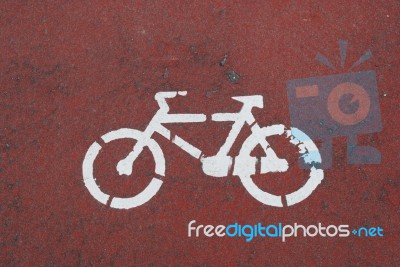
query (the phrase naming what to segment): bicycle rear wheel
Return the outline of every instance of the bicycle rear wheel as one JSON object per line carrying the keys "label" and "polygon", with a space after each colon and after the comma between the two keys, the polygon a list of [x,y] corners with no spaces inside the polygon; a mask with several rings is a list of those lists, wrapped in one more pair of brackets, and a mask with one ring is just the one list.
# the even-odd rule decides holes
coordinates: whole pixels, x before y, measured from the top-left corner
{"label": "bicycle rear wheel", "polygon": [[[94,176],[94,163],[102,147],[98,142],[94,142],[89,148],[85,156],[82,166],[83,179],[86,186],[92,196],[101,203],[117,209],[130,209],[144,204],[150,200],[159,190],[164,181],[158,178],[165,176],[165,159],[162,151],[158,144],[154,140],[150,139],[146,145],[149,149],[155,161],[155,173],[157,177],[153,177],[152,179],[145,189],[135,196],[125,198],[119,197],[112,197],[108,194],[104,193],[96,182],[96,178]],[[141,140],[142,132],[134,129],[123,128],[109,132],[101,137],[105,144],[120,139],[127,139]]]}

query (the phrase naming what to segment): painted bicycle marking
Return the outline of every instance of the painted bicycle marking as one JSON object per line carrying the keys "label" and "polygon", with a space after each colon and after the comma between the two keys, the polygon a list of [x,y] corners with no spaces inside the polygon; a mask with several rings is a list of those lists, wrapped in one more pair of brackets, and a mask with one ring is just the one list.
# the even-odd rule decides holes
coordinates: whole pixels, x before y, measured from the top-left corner
{"label": "painted bicycle marking", "polygon": [[[297,128],[288,129],[279,124],[260,128],[252,113],[252,108],[263,108],[263,96],[259,95],[241,96],[231,98],[244,104],[238,113],[216,113],[211,116],[212,121],[219,122],[233,122],[232,127],[224,143],[219,149],[215,156],[205,157],[201,150],[177,135],[172,134],[166,125],[173,123],[198,123],[206,121],[206,114],[170,114],[167,99],[174,98],[178,96],[186,96],[186,91],[157,92],[155,98],[160,108],[155,114],[144,131],[140,131],[133,129],[124,128],[104,134],[101,138],[105,144],[120,139],[133,139],[137,141],[132,150],[127,156],[119,161],[116,168],[120,175],[130,175],[134,172],[133,163],[138,160],[145,147],[149,149],[155,161],[155,175],[147,187],[140,193],[134,196],[125,198],[119,197],[112,197],[100,189],[93,174],[94,163],[102,147],[99,143],[95,142],[89,147],[83,162],[83,177],[85,185],[93,197],[103,204],[118,209],[130,209],[144,204],[156,195],[163,183],[161,178],[165,176],[165,159],[164,154],[159,145],[152,137],[156,132],[179,147],[191,156],[201,161],[203,172],[209,176],[218,177],[225,177],[231,173],[239,177],[243,185],[250,195],[263,204],[278,207],[283,207],[285,202],[289,207],[302,201],[312,194],[324,177],[323,171],[320,167],[321,163],[321,158],[318,148],[306,134]],[[253,182],[252,175],[258,173],[263,174],[277,172],[286,172],[289,167],[287,160],[278,157],[273,149],[268,143],[267,138],[275,135],[285,135],[290,143],[298,148],[299,155],[309,167],[309,177],[306,183],[296,191],[285,195],[276,195],[263,191]],[[232,157],[229,153],[239,134],[245,125],[251,129],[251,133],[243,143],[238,156]],[[257,145],[260,145],[265,155],[261,157],[252,157],[251,153]],[[260,166],[258,171],[256,166]]]}

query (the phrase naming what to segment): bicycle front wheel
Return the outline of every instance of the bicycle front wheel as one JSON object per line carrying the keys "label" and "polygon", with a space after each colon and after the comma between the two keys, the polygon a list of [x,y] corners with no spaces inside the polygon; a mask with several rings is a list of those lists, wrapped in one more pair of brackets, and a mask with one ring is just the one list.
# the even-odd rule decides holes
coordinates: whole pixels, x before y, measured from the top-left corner
{"label": "bicycle front wheel", "polygon": [[[278,207],[283,207],[284,202],[289,206],[299,203],[311,195],[324,178],[324,174],[322,169],[320,169],[321,157],[318,149],[314,142],[302,131],[293,127],[289,129],[286,128],[282,125],[271,125],[273,126],[264,127],[259,130],[248,137],[243,144],[238,157],[239,160],[250,162],[255,162],[258,160],[250,155],[257,145],[264,143],[267,137],[275,135],[285,135],[291,144],[297,147],[299,151],[299,157],[302,157],[304,161],[308,166],[310,171],[307,182],[297,190],[291,193],[284,195],[275,195],[264,191],[255,184],[251,176],[254,174],[254,170],[247,172],[242,167],[242,171],[237,174],[240,178],[243,185],[248,192],[257,200],[263,204]],[[266,158],[261,158],[261,169],[270,170],[266,172],[285,172],[285,168],[278,168],[274,171],[270,166],[263,166],[264,163],[272,165],[281,159],[277,158],[270,159],[268,154]],[[266,149],[272,149],[270,146]]]}

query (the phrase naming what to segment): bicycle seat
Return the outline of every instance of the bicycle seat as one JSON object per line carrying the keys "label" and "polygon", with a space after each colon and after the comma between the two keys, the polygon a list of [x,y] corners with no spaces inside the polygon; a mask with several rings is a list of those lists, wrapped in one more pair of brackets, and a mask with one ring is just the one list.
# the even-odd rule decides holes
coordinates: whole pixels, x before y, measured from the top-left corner
{"label": "bicycle seat", "polygon": [[155,94],[155,99],[158,100],[168,98],[173,98],[177,96],[178,95],[182,96],[186,96],[187,95],[187,91],[168,91],[166,92],[159,92]]}
{"label": "bicycle seat", "polygon": [[236,96],[231,98],[242,103],[247,106],[254,107],[263,108],[263,96],[261,95],[253,95],[251,96]]}
{"label": "bicycle seat", "polygon": [[182,96],[186,96],[187,95],[187,91],[169,91],[167,92],[159,92],[155,94],[155,99],[158,103],[159,107],[164,110],[169,111],[169,107],[166,101],[167,98],[174,98],[178,95]]}

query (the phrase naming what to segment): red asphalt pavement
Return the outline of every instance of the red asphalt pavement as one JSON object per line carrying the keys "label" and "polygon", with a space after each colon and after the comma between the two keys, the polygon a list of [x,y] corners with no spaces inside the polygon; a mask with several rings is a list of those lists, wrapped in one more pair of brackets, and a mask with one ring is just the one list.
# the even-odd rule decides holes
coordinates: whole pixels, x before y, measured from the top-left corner
{"label": "red asphalt pavement", "polygon": [[[88,3],[77,1],[2,1],[0,11],[0,265],[5,266],[101,265],[188,266],[261,266],[265,265],[288,266],[309,265],[330,266],[400,266],[400,203],[399,130],[400,2],[390,1],[166,1],[95,1]],[[305,201],[289,207],[279,208],[264,205],[250,196],[236,176],[216,178],[203,174],[200,162],[159,136],[154,136],[162,148],[166,159],[166,177],[158,194],[143,206],[127,210],[112,209],[95,200],[85,187],[82,176],[82,163],[87,149],[105,133],[124,127],[144,130],[158,108],[153,95],[160,91],[188,90],[188,95],[170,101],[172,112],[193,113],[238,112],[241,105],[230,98],[237,95],[263,95],[265,109],[255,109],[254,114],[261,126],[282,123],[290,127],[290,120],[286,84],[288,80],[350,72],[349,67],[370,49],[374,57],[350,71],[372,70],[376,72],[383,130],[377,133],[361,135],[359,141],[377,148],[383,156],[380,164],[351,165],[346,162],[346,137],[334,138],[333,166],[325,171],[325,179]],[[198,224],[226,225],[237,222],[243,224],[276,224],[347,224],[351,227],[383,227],[384,237],[292,237],[283,242],[278,238],[256,238],[247,243],[243,238],[187,237],[187,225],[192,219]],[[152,158],[145,154],[137,171],[143,179],[118,177],[115,165],[133,146],[130,140],[108,145],[99,157],[96,173],[102,190],[129,197],[148,183],[149,168],[154,168]],[[206,155],[214,155],[230,130],[229,123],[203,123],[171,125],[170,129],[203,150]],[[287,192],[301,185],[303,172],[292,159],[290,172],[257,177],[260,187],[277,194]],[[341,70],[338,40],[348,40],[346,66]],[[275,139],[277,153],[282,157],[290,157],[293,148]],[[318,52],[325,55],[338,69],[334,71],[314,60]],[[232,155],[237,155],[241,143],[249,133],[248,129],[243,131],[234,145]]]}

